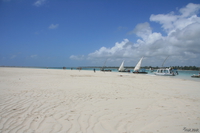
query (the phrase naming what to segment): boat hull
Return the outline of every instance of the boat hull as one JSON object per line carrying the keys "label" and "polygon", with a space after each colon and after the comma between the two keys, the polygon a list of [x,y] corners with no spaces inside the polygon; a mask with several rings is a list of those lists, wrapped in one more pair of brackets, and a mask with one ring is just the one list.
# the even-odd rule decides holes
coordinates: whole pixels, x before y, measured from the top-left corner
{"label": "boat hull", "polygon": [[167,73],[154,73],[155,75],[162,76],[175,76],[175,74]]}
{"label": "boat hull", "polygon": [[192,75],[194,76],[190,76],[193,78],[200,78],[200,75]]}
{"label": "boat hull", "polygon": [[117,71],[120,72],[130,72],[130,70],[125,70],[123,71]]}
{"label": "boat hull", "polygon": [[113,70],[100,70],[106,72],[111,72]]}
{"label": "boat hull", "polygon": [[135,74],[148,74],[148,72],[132,72]]}
{"label": "boat hull", "polygon": [[155,75],[162,76],[174,76],[178,75],[178,71],[175,71],[170,68],[169,69],[167,68],[162,68],[160,69],[159,69],[155,72],[154,73]]}

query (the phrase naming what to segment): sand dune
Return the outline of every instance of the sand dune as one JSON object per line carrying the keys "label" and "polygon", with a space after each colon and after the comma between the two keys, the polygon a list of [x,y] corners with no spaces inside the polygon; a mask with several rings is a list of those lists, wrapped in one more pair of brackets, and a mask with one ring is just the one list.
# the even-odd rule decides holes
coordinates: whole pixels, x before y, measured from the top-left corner
{"label": "sand dune", "polygon": [[101,72],[70,70],[31,69],[29,68],[2,68],[0,70],[0,133],[168,133],[173,132],[180,133],[185,132],[185,129],[200,129],[200,91],[199,87],[200,83],[192,81],[176,79],[165,77],[152,76],[132,74],[122,74],[111,72]]}

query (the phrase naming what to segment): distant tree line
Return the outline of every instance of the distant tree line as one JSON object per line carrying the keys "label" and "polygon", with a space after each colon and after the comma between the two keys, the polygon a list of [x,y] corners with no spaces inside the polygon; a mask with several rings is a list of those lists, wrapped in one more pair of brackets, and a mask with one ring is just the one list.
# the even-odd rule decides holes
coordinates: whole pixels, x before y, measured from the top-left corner
{"label": "distant tree line", "polygon": [[[170,66],[171,68],[181,70],[200,70],[200,67],[192,66]],[[142,68],[148,69],[151,68],[153,69],[157,69],[161,67],[156,66],[158,67],[146,66]]]}
{"label": "distant tree line", "polygon": [[175,69],[182,70],[200,70],[200,68],[195,66],[171,66]]}

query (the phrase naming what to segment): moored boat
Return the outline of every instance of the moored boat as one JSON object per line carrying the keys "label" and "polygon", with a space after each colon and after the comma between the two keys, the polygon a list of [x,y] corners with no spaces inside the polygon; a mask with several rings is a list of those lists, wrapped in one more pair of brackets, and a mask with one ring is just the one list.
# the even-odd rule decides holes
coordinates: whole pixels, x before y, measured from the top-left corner
{"label": "moored boat", "polygon": [[126,70],[126,68],[124,68],[124,61],[123,61],[120,66],[118,70],[118,72],[130,72],[130,70]]}
{"label": "moored boat", "polygon": [[155,75],[162,76],[173,76],[178,75],[178,71],[174,71],[173,69],[169,68],[160,68],[159,70],[158,68],[156,72],[154,72]]}
{"label": "moored boat", "polygon": [[162,76],[174,76],[178,75],[178,71],[173,69],[174,68],[165,68],[163,67],[165,62],[169,56],[167,56],[167,57],[164,61],[162,65],[162,68],[156,70],[158,71],[154,72],[155,75]]}
{"label": "moored boat", "polygon": [[196,75],[194,74],[190,77],[195,78],[200,78],[200,74]]}
{"label": "moored boat", "polygon": [[145,69],[140,70],[141,65],[143,58],[144,57],[142,57],[137,64],[134,69],[133,73],[138,74],[146,74],[149,73],[144,70]]}
{"label": "moored boat", "polygon": [[107,58],[106,61],[105,61],[103,66],[100,70],[100,71],[107,72],[111,72],[113,70],[107,69],[105,69],[105,64],[106,66]]}
{"label": "moored boat", "polygon": [[124,72],[125,70],[124,65],[124,61],[123,61],[120,66],[118,70],[120,72]]}

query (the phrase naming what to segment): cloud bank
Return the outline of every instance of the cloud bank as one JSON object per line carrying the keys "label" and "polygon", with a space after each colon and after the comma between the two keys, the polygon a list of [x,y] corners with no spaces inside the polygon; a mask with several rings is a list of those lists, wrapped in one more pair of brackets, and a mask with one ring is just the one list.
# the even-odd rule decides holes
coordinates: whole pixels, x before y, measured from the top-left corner
{"label": "cloud bank", "polygon": [[[146,59],[146,62],[152,65],[152,64],[157,65],[155,59],[160,59],[159,63],[161,64],[160,60],[161,61],[169,55],[172,56],[171,61],[171,65],[196,65],[200,66],[199,62],[200,54],[200,17],[197,16],[200,10],[200,4],[190,3],[184,7],[178,10],[178,13],[171,12],[167,14],[156,14],[158,15],[152,14],[150,17],[150,22],[154,22],[160,24],[161,28],[165,33],[165,35],[161,35],[163,34],[158,32],[153,32],[152,28],[148,22],[141,23],[135,26],[133,30],[128,33],[131,34],[135,34],[138,38],[137,42],[131,42],[127,39],[124,39],[123,41],[115,43],[115,44],[112,48],[103,47],[85,56],[84,55],[85,59],[94,60],[102,58],[106,59],[107,58],[111,58],[117,61],[117,60],[126,59],[130,61],[138,61],[143,55]],[[74,54],[72,59],[77,59]]]}

